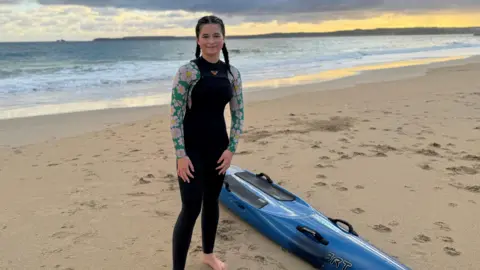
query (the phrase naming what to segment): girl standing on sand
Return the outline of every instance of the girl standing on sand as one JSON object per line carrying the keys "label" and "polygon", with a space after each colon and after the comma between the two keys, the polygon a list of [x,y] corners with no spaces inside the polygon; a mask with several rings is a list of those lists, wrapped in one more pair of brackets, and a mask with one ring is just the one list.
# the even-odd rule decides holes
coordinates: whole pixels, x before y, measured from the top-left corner
{"label": "girl standing on sand", "polygon": [[[173,270],[184,269],[195,223],[202,207],[202,243],[204,255],[203,262],[215,270],[225,270],[227,266],[213,254],[214,244],[219,218],[219,204],[218,199],[226,172],[230,165],[238,143],[239,137],[242,132],[244,117],[242,85],[240,73],[235,67],[229,64],[228,52],[225,43],[225,27],[223,21],[214,15],[200,18],[196,26],[196,35],[197,41],[196,58],[188,63],[181,66],[176,73],[173,84],[171,104],[171,131],[177,159],[176,164],[182,204],[182,208],[173,231]],[[224,109],[228,102],[230,106],[231,120],[230,138],[228,137],[224,115]],[[225,62],[219,59],[222,50]]]}

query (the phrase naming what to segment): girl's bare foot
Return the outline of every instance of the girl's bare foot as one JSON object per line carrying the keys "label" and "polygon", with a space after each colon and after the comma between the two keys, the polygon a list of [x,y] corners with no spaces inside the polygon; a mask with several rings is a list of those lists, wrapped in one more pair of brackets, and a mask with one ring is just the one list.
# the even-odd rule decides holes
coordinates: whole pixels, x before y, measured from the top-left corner
{"label": "girl's bare foot", "polygon": [[212,253],[213,254],[204,254],[203,263],[208,265],[214,270],[226,270],[226,264],[221,261]]}

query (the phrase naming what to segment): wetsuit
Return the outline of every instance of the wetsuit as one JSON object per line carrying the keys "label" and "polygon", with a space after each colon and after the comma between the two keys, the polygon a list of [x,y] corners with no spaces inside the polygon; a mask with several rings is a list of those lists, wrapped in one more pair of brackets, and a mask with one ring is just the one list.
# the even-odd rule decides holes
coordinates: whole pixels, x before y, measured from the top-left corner
{"label": "wetsuit", "polygon": [[[188,156],[194,167],[193,177],[188,184],[178,177],[182,204],[182,208],[174,228],[173,237],[173,269],[184,269],[187,256],[195,223],[202,208],[202,244],[204,253],[208,254],[213,252],[219,217],[219,209],[218,200],[225,174],[219,175],[217,168],[217,161],[226,149],[235,152],[243,124],[243,100],[239,72],[233,66],[229,72],[224,62],[211,63],[200,57],[180,68],[175,78],[172,99],[172,132],[177,158]],[[232,119],[231,135],[229,139],[224,118],[224,111],[227,104],[230,104]]]}

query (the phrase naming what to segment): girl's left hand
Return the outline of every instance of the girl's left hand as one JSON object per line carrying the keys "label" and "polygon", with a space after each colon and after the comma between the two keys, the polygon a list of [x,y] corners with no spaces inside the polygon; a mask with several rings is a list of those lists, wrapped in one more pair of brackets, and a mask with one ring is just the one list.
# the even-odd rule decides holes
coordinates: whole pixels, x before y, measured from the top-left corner
{"label": "girl's left hand", "polygon": [[222,154],[217,163],[222,163],[215,169],[219,170],[220,168],[219,174],[225,174],[227,170],[230,166],[232,158],[233,158],[233,154],[231,151],[227,150],[225,150]]}

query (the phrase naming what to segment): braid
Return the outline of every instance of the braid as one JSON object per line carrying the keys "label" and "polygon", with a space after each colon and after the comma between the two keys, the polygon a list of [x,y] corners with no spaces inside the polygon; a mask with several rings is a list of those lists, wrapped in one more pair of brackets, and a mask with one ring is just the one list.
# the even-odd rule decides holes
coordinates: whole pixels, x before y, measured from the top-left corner
{"label": "braid", "polygon": [[222,48],[223,55],[225,60],[225,62],[227,66],[228,71],[233,75],[230,68],[229,57],[227,48],[225,42]]}
{"label": "braid", "polygon": [[195,55],[197,59],[200,55],[200,52],[201,50],[199,45],[198,44],[197,42],[196,48],[196,52]]}

